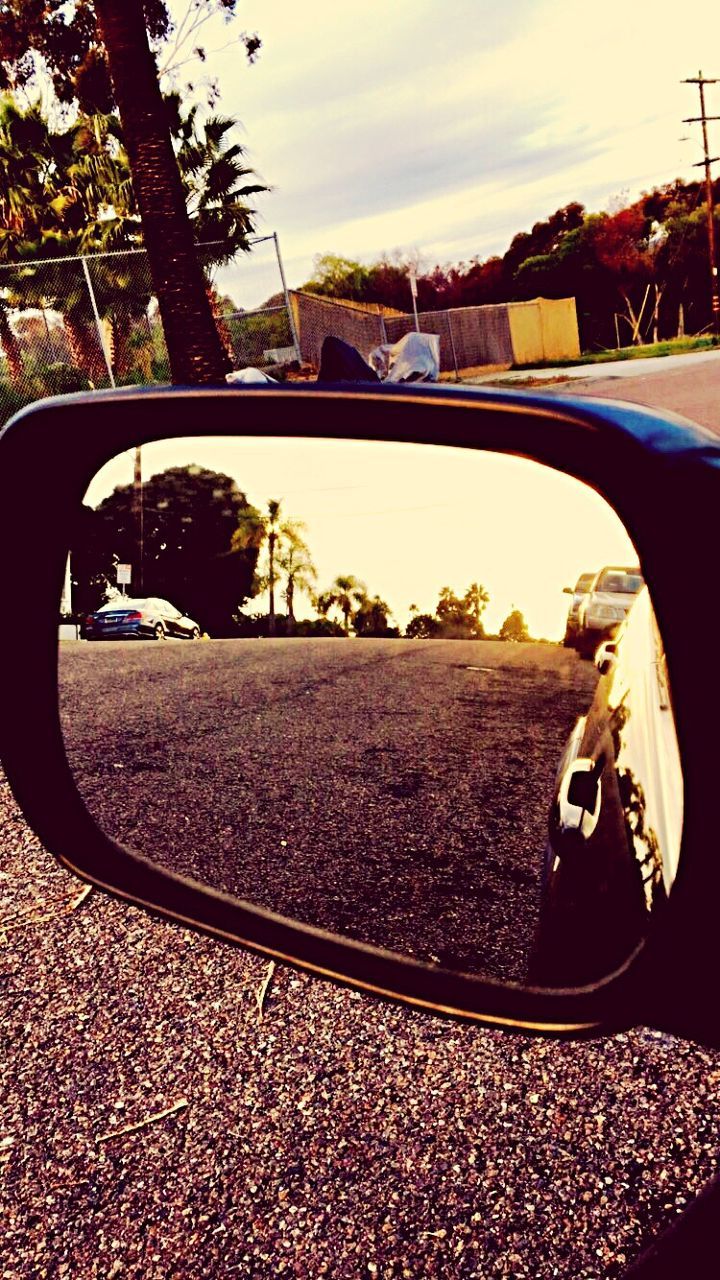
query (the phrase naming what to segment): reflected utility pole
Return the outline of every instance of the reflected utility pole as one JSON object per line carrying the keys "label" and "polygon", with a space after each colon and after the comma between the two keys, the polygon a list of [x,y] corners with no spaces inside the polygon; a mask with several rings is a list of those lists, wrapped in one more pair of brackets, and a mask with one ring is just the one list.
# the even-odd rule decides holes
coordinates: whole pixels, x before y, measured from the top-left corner
{"label": "reflected utility pole", "polygon": [[134,517],[137,573],[133,572],[133,594],[141,597],[143,593],[143,560],[144,522],[142,476],[142,460],[141,449],[138,445],[135,450],[132,506]]}
{"label": "reflected utility pole", "polygon": [[718,84],[718,79],[704,78],[701,70],[697,77],[685,79],[682,83],[698,84],[700,98],[700,116],[686,119],[683,123],[701,123],[704,149],[704,159],[692,166],[705,168],[709,260],[711,279],[712,327],[715,336],[720,336],[720,297],[718,289],[718,272],[716,259],[713,194],[711,172],[711,164],[717,161],[719,157],[711,157],[709,153],[707,125],[709,120],[719,120],[720,116],[711,117],[706,114],[704,89],[706,84]]}

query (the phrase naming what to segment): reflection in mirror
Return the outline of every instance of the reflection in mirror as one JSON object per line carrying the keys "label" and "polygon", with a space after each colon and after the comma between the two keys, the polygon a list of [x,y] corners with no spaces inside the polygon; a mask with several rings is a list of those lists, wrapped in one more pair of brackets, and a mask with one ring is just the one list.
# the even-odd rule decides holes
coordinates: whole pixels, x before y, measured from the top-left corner
{"label": "reflection in mirror", "polygon": [[617,516],[596,493],[573,478],[518,457],[439,447],[336,441],[206,438],[164,441],[115,459],[93,479],[74,533],[69,575],[79,638],[60,643],[60,706],[68,758],[89,811],[109,834],[162,866],[290,918],[454,970],[551,987],[577,985],[605,975],[624,961],[642,939],[676,872],[682,820],[682,779],[662,645],[632,544]]}

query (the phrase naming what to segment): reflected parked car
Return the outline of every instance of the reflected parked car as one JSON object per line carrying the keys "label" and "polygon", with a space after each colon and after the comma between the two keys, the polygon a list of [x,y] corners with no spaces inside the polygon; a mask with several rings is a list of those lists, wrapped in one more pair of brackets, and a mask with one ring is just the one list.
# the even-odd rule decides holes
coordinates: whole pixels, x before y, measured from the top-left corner
{"label": "reflected parked car", "polygon": [[578,611],[578,625],[574,646],[583,658],[591,658],[602,641],[613,638],[617,633],[643,584],[643,578],[639,567],[627,567],[605,566],[596,575],[587,593],[581,601]]}
{"label": "reflected parked car", "polygon": [[147,640],[163,640],[169,637],[197,640],[202,634],[197,622],[183,614],[166,600],[160,598],[124,599],[110,601],[85,619],[81,635],[88,640],[130,639]]}
{"label": "reflected parked car", "polygon": [[596,576],[595,572],[581,574],[573,588],[565,587],[564,592],[572,595],[572,600],[569,608],[563,645],[566,647],[575,648],[579,627],[579,611],[586,594],[591,588]]}
{"label": "reflected parked car", "polygon": [[651,914],[664,903],[677,871],[683,816],[683,782],[663,646],[647,589],[642,587],[614,641],[605,642],[596,655],[601,676],[589,712],[579,719],[570,736],[558,771],[549,824],[549,840],[543,872],[540,921],[531,968],[533,980],[541,984],[589,982],[623,962],[645,936]]}

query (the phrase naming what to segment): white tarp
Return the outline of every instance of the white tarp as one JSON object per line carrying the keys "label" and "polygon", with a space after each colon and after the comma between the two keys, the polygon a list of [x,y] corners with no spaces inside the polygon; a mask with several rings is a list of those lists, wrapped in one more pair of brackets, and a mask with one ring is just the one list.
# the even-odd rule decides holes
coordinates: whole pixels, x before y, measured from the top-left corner
{"label": "white tarp", "polygon": [[231,372],[226,375],[226,382],[231,385],[247,385],[269,383],[274,383],[277,381],[260,370],[254,367],[247,367],[243,369]]}
{"label": "white tarp", "polygon": [[437,381],[439,373],[440,359],[440,335],[411,332],[394,344],[384,344],[370,352],[369,362],[383,380],[392,383],[419,381]]}

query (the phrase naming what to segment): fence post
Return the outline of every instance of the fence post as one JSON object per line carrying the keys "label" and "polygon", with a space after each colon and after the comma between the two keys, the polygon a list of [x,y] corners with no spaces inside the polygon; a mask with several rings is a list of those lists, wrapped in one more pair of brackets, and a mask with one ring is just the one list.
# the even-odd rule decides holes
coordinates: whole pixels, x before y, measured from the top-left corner
{"label": "fence post", "polygon": [[456,381],[460,381],[459,371],[458,367],[456,351],[455,347],[451,314],[450,309],[446,313],[448,325],[448,332],[450,340],[455,376]]}
{"label": "fence post", "polygon": [[110,386],[114,389],[116,385],[109,356],[104,338],[101,322],[86,257],[82,255],[80,257],[90,298],[95,321],[98,338],[105,362],[109,380]]}
{"label": "fence post", "polygon": [[274,232],[272,237],[274,241],[279,269],[286,305],[297,361],[300,363],[302,359],[298,334],[296,329],[294,316],[285,277],[277,232]]}

